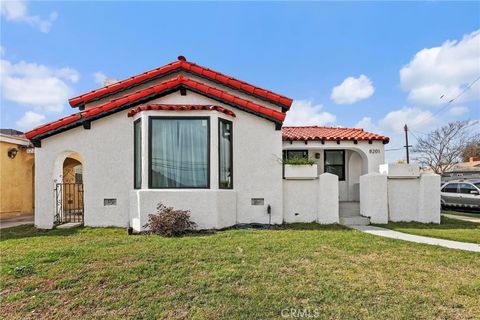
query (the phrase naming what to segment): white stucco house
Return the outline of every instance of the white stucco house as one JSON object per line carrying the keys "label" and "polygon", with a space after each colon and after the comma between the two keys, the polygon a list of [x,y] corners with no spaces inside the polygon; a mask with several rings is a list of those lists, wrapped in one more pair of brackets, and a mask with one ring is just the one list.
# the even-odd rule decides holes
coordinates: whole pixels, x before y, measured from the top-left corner
{"label": "white stucco house", "polygon": [[[70,99],[70,105],[79,110],[74,114],[31,130],[26,135],[36,146],[35,225],[40,228],[51,228],[59,222],[80,221],[87,226],[120,226],[141,230],[149,214],[155,212],[157,203],[190,210],[194,221],[202,228],[222,228],[245,223],[277,224],[296,221],[339,222],[338,206],[340,201],[358,202],[360,198],[360,176],[377,172],[384,161],[384,145],[390,140],[386,137],[356,129],[321,127],[281,127],[293,100],[190,62],[181,56],[177,61]],[[310,175],[296,177],[285,170],[281,161],[295,156],[315,159],[317,165],[310,167]],[[69,158],[81,162],[81,168],[75,168],[75,183],[66,183],[64,177],[64,164]]]}

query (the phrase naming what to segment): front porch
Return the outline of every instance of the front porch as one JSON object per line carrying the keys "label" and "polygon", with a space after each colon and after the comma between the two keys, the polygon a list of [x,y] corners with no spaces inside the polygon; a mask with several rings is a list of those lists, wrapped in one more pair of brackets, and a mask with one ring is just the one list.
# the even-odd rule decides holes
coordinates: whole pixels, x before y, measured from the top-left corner
{"label": "front porch", "polygon": [[330,173],[338,176],[339,197],[339,201],[352,202],[356,202],[360,201],[359,186],[359,176],[372,172],[378,171],[378,165],[375,171],[368,162],[378,162],[373,159],[369,159],[365,151],[357,147],[346,145],[340,145],[336,143],[326,143],[320,147],[316,146],[314,142],[302,145],[297,143],[289,145],[284,145],[284,159],[301,158],[307,158],[314,161],[317,171],[311,178],[316,179],[321,173]]}
{"label": "front porch", "polygon": [[340,201],[339,204],[339,218],[340,224],[345,225],[366,225],[370,224],[370,219],[367,217],[361,216],[360,211],[360,201]]}

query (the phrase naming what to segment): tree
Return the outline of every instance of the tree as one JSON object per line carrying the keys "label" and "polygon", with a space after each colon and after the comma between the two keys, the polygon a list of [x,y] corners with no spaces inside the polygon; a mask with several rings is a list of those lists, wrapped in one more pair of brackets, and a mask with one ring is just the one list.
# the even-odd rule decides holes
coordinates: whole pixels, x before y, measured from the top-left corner
{"label": "tree", "polygon": [[431,132],[424,137],[418,138],[417,142],[413,150],[417,155],[417,161],[424,167],[431,168],[436,174],[441,174],[452,168],[452,166],[462,160],[462,154],[465,148],[472,143],[479,140],[480,136],[476,133],[472,133],[472,127],[479,122],[463,121],[450,122],[446,125]]}
{"label": "tree", "polygon": [[462,158],[463,162],[468,162],[471,157],[475,158],[478,160],[480,160],[480,140],[477,140],[467,145],[462,152]]}

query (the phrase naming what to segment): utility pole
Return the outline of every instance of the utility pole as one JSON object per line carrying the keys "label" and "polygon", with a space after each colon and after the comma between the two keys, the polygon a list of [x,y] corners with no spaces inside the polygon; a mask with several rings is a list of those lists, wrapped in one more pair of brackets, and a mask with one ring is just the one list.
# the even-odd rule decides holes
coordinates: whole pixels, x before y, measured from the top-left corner
{"label": "utility pole", "polygon": [[405,146],[404,146],[406,149],[406,161],[408,165],[409,163],[409,147],[413,147],[408,143],[408,128],[407,124],[404,125],[405,137]]}

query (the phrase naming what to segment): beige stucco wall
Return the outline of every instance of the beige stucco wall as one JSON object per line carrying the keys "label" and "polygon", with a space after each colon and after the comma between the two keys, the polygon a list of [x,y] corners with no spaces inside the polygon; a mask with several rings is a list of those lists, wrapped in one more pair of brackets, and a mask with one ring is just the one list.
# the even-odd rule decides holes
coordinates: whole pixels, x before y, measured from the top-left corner
{"label": "beige stucco wall", "polygon": [[[33,169],[34,163],[34,155],[20,149],[17,144],[9,143],[10,142],[0,141],[0,218],[23,214],[33,213],[33,185],[34,173]],[[12,159],[8,157],[8,150],[15,147],[18,151],[16,157]]]}

